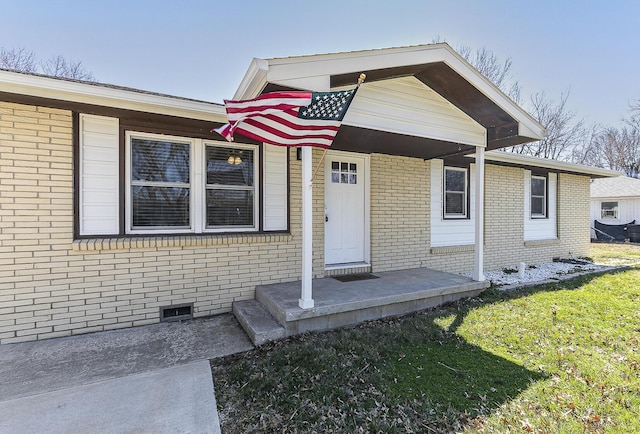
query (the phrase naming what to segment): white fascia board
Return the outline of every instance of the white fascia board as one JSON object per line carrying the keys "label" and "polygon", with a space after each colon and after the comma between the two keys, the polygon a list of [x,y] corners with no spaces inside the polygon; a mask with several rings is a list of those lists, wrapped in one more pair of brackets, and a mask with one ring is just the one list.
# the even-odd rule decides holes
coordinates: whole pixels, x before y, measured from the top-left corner
{"label": "white fascia board", "polygon": [[[572,172],[587,175],[601,177],[617,177],[623,173],[617,171],[574,163],[570,163],[556,160],[541,158],[509,152],[494,150],[485,152],[485,160],[488,162],[499,162],[517,165],[538,167],[567,172]],[[470,154],[466,157],[475,158],[475,154]]]}
{"label": "white fascia board", "polygon": [[269,63],[263,59],[254,58],[249,67],[235,93],[233,99],[236,100],[251,99],[259,96],[261,92],[267,84],[267,74],[269,67]]}
{"label": "white fascia board", "polygon": [[81,83],[48,77],[30,75],[7,71],[0,71],[0,92],[10,93],[72,102],[125,109],[180,117],[218,122],[226,122],[226,113],[223,105],[218,104],[184,99],[167,96],[114,88],[98,84]]}
{"label": "white fascia board", "polygon": [[359,72],[403,66],[418,65],[439,62],[444,62],[515,119],[519,122],[520,135],[536,140],[542,140],[546,135],[546,129],[529,114],[514,102],[446,43],[436,44],[329,54],[270,59],[264,60],[268,63],[266,81],[274,83],[281,83],[293,80],[307,79],[311,82],[318,77],[327,77],[354,72],[354,86],[357,82]]}

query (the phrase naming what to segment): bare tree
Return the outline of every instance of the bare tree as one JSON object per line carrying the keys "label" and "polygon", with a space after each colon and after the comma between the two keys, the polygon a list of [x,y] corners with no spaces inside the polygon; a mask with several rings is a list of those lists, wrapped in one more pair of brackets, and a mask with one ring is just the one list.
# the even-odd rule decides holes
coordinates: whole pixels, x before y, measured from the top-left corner
{"label": "bare tree", "polygon": [[7,49],[0,47],[0,68],[22,71],[30,73],[41,73],[57,77],[61,77],[89,81],[95,81],[93,74],[85,68],[81,61],[72,61],[67,59],[61,55],[54,55],[38,63],[35,53],[22,48],[15,48]]}
{"label": "bare tree", "polygon": [[547,136],[542,140],[535,142],[515,146],[509,149],[513,152],[544,158],[560,160],[572,160],[575,149],[583,145],[588,132],[583,119],[577,119],[574,113],[568,110],[567,103],[569,92],[565,92],[561,94],[559,102],[555,104],[547,98],[544,92],[539,92],[531,96],[529,111],[547,130]]}
{"label": "bare tree", "polygon": [[511,73],[512,61],[510,57],[501,62],[494,53],[484,47],[474,50],[468,46],[460,46],[457,51],[482,74],[490,80],[495,85],[517,103],[520,103],[521,97],[521,90],[519,82],[514,80]]}
{"label": "bare tree", "polygon": [[38,70],[34,52],[28,51],[24,48],[17,48],[7,49],[0,47],[0,68],[17,70],[32,73]]}
{"label": "bare tree", "polygon": [[640,177],[640,102],[630,107],[630,116],[622,119],[623,123],[622,127],[602,127],[595,129],[584,147],[575,149],[573,161],[581,163],[624,172],[627,176],[636,178]]}
{"label": "bare tree", "polygon": [[49,58],[41,62],[41,66],[42,70],[45,74],[57,77],[63,77],[80,80],[90,81],[94,81],[95,79],[92,73],[90,72],[83,66],[81,61],[71,61],[60,55],[54,55]]}

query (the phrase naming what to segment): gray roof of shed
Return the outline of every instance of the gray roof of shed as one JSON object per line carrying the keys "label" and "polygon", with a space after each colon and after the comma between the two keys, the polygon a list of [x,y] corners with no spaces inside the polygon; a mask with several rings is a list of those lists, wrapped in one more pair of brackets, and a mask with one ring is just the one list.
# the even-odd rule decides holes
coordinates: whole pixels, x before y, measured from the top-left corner
{"label": "gray roof of shed", "polygon": [[640,179],[637,179],[624,176],[617,177],[594,179],[592,180],[590,189],[592,198],[626,197],[640,197]]}

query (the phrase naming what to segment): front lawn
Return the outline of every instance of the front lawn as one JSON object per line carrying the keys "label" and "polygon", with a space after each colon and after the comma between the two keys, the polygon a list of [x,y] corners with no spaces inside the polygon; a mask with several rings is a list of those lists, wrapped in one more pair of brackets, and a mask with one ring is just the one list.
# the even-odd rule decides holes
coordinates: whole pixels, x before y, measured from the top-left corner
{"label": "front lawn", "polygon": [[636,266],[640,265],[640,244],[622,243],[591,243],[590,256],[595,263],[614,266]]}
{"label": "front lawn", "polygon": [[551,433],[560,432],[640,432],[640,270],[630,270],[511,292],[490,289],[479,297],[403,318],[370,322],[356,328],[300,336],[269,344],[249,352],[211,361],[222,429],[225,433],[270,432],[531,432]]}

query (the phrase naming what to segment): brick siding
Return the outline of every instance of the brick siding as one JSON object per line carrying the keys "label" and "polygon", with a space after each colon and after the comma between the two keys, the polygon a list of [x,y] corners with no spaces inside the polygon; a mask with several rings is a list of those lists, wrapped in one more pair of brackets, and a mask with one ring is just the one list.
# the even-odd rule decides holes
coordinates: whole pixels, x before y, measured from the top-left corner
{"label": "brick siding", "polygon": [[[148,324],[158,322],[160,306],[193,302],[195,317],[230,312],[232,301],[254,298],[255,285],[299,280],[301,267],[301,163],[295,159],[295,149],[290,149],[290,234],[175,236],[74,240],[72,115],[69,111],[0,102],[0,343],[4,344]],[[419,267],[429,267],[450,272],[467,272],[473,269],[473,250],[468,248],[429,249],[430,165],[421,159],[373,154],[370,158],[370,181],[371,267],[374,272]],[[587,255],[589,245],[589,181],[587,177],[560,174],[558,178],[558,199],[559,243],[524,246],[523,240],[523,178],[521,169],[486,165],[485,269],[500,268],[521,260],[531,263],[551,260],[552,256]],[[320,169],[314,181],[314,277],[324,276],[324,172]],[[314,150],[314,169],[320,161],[322,150]]]}

